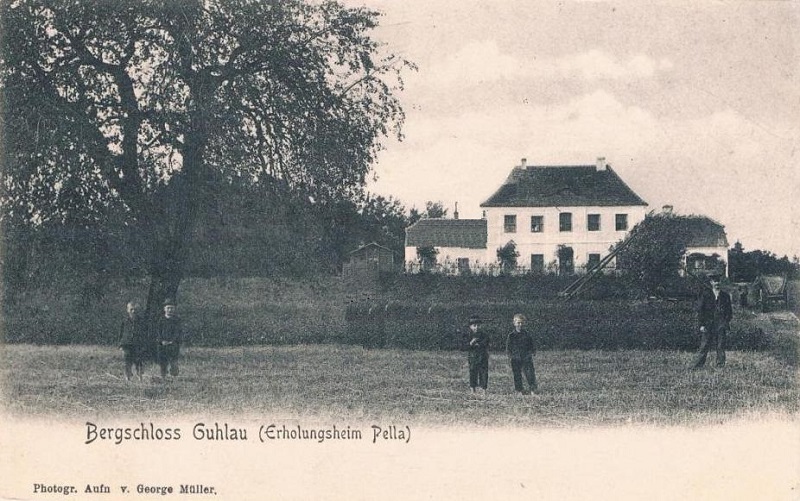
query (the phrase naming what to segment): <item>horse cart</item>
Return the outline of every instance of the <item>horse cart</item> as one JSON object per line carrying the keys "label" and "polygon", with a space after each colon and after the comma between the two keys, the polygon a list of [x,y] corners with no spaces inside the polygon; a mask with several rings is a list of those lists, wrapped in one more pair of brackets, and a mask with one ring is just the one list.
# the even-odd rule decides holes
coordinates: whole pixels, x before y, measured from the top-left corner
{"label": "horse cart", "polygon": [[759,275],[753,283],[753,287],[756,301],[762,312],[769,311],[771,303],[778,303],[782,302],[785,308],[788,303],[788,277],[785,275],[781,276],[771,275]]}

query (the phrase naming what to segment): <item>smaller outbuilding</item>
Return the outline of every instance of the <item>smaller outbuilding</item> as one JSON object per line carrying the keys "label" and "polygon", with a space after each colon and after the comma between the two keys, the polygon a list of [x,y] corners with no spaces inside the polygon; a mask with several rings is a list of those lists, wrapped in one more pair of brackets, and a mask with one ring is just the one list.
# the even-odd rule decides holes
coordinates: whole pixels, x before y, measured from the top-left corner
{"label": "smaller outbuilding", "polygon": [[349,253],[349,267],[357,269],[368,268],[372,271],[376,271],[379,273],[397,271],[395,264],[395,253],[390,249],[373,242],[371,242],[354,250]]}
{"label": "smaller outbuilding", "polygon": [[684,256],[686,269],[694,273],[707,274],[711,273],[727,276],[728,239],[723,225],[706,216],[692,216],[679,219],[680,223],[684,228],[684,234],[688,237],[686,243],[686,251]]}
{"label": "smaller outbuilding", "polygon": [[420,271],[413,269],[418,259],[418,249],[423,248],[434,249],[437,263],[454,263],[459,273],[468,272],[471,268],[492,262],[487,257],[487,221],[483,219],[433,219],[421,219],[406,229],[405,255],[407,271]]}

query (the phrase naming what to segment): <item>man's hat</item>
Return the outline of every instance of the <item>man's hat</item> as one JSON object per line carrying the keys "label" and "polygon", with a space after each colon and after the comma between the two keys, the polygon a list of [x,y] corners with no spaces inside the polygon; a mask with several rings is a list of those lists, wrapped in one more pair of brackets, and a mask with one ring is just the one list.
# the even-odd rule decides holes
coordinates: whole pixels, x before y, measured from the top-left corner
{"label": "man's hat", "polygon": [[173,298],[166,298],[163,303],[163,306],[169,306],[167,305],[176,306],[176,303]]}
{"label": "man's hat", "polygon": [[483,322],[481,318],[479,316],[475,315],[474,315],[469,318],[469,325],[475,325],[480,324]]}

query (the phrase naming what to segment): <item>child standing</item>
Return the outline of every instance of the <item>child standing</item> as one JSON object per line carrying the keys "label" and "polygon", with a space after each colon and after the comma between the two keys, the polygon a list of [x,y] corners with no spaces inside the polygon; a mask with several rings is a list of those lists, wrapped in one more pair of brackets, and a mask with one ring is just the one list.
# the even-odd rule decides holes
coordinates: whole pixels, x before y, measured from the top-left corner
{"label": "child standing", "polygon": [[489,344],[489,337],[480,327],[482,323],[480,318],[476,316],[472,316],[469,320],[469,324],[468,329],[464,337],[464,347],[468,352],[469,374],[469,381],[470,387],[473,393],[479,388],[485,395],[488,385],[488,366],[489,356],[488,352]]}
{"label": "child standing", "polygon": [[124,353],[125,373],[126,378],[129,382],[133,375],[132,367],[135,366],[136,374],[140,381],[143,376],[143,360],[146,354],[147,342],[144,322],[138,314],[139,304],[134,301],[127,303],[127,317],[122,321],[120,329],[120,346]]}
{"label": "child standing", "polygon": [[174,300],[168,298],[164,303],[164,316],[160,318],[156,330],[156,338],[158,350],[158,361],[160,366],[162,378],[165,378],[169,370],[169,374],[174,377],[178,375],[178,368],[177,361],[182,340],[182,331],[181,322],[176,313],[176,306]]}
{"label": "child standing", "polygon": [[[515,391],[521,394],[529,394],[537,391],[537,384],[535,374],[535,369],[533,363],[533,357],[535,353],[535,346],[533,338],[529,332],[524,329],[524,325],[526,320],[525,316],[521,314],[516,314],[513,318],[514,330],[508,335],[506,348],[510,361],[513,375]],[[522,378],[522,372],[524,372],[526,377],[529,389],[526,393],[524,389]]]}

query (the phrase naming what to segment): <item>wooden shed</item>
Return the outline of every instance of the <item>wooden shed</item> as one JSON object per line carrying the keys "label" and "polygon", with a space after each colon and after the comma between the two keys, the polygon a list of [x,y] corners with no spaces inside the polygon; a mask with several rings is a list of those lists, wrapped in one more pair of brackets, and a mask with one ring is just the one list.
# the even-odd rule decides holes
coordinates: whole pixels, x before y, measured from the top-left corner
{"label": "wooden shed", "polygon": [[394,257],[394,253],[391,249],[372,242],[356,249],[350,252],[349,257],[349,264],[355,268],[369,268],[373,269],[377,268],[377,272],[391,272],[396,271]]}

